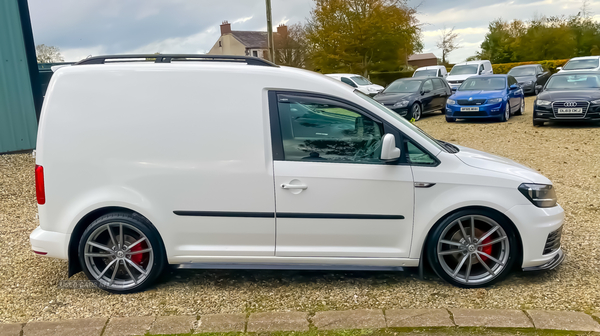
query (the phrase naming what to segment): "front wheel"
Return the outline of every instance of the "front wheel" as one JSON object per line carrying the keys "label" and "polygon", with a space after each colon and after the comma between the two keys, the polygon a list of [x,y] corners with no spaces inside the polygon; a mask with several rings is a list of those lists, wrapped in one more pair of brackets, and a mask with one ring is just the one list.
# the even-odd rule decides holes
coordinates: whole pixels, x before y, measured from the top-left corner
{"label": "front wheel", "polygon": [[525,99],[523,96],[522,100],[519,110],[518,109],[515,113],[515,115],[522,115],[524,113],[525,109]]}
{"label": "front wheel", "polygon": [[544,125],[544,121],[542,120],[535,120],[534,118],[533,122],[533,126],[540,127],[538,126],[542,126]]}
{"label": "front wheel", "polygon": [[510,104],[508,100],[507,101],[505,105],[505,110],[500,119],[501,122],[505,122],[509,120],[511,115],[510,106]]}
{"label": "front wheel", "polygon": [[408,118],[409,120],[413,119],[416,121],[417,121],[421,118],[422,112],[421,105],[417,102],[416,102],[412,105]]}
{"label": "front wheel", "polygon": [[446,116],[446,121],[449,122],[455,122],[456,120],[456,118],[454,118]]}
{"label": "front wheel", "polygon": [[512,268],[515,262],[518,250],[517,240],[513,229],[506,219],[493,212],[485,210],[464,210],[450,216],[438,224],[434,229],[427,242],[426,253],[430,264],[438,276],[453,285],[465,288],[475,288],[488,286],[504,278]]}
{"label": "front wheel", "polygon": [[90,280],[95,281],[98,287],[113,293],[131,293],[140,291],[145,289],[153,283],[161,273],[166,264],[166,259],[161,242],[155,229],[145,218],[127,213],[112,213],[103,216],[94,221],[84,232],[79,243],[79,261],[84,272]]}

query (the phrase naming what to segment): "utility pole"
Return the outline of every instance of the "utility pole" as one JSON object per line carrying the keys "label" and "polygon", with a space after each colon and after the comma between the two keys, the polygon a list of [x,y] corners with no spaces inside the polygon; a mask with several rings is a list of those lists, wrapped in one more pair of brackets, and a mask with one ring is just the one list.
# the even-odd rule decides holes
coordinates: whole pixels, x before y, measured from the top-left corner
{"label": "utility pole", "polygon": [[271,6],[271,0],[266,0],[266,9],[267,23],[267,27],[268,37],[267,35],[268,43],[269,57],[271,62],[275,63],[275,51],[274,47],[273,36]]}

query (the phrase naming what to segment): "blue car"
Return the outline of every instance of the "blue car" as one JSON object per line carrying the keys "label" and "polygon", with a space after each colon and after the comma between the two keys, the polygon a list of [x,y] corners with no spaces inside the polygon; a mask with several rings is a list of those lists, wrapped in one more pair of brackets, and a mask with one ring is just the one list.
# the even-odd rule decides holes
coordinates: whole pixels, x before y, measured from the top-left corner
{"label": "blue car", "polygon": [[514,77],[509,75],[485,75],[471,77],[465,80],[455,93],[447,99],[446,112],[446,122],[453,122],[457,119],[481,118],[487,118],[496,119],[504,122],[508,120],[512,114],[519,115],[523,113],[525,106],[524,92]]}

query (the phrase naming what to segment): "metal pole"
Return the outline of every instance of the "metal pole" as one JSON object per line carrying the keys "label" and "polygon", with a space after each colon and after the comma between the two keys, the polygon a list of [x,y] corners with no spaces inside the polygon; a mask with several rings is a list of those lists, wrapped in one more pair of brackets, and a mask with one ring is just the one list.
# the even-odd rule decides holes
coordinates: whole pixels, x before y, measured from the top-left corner
{"label": "metal pole", "polygon": [[275,54],[273,38],[272,20],[271,9],[271,0],[266,0],[266,5],[267,27],[268,36],[267,37],[268,41],[269,57],[271,62],[275,63]]}

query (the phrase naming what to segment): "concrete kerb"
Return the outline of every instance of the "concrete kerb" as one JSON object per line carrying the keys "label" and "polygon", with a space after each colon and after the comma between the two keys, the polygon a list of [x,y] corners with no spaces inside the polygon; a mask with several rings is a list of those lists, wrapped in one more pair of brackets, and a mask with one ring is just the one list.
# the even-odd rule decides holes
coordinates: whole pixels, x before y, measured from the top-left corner
{"label": "concrete kerb", "polygon": [[553,330],[600,333],[600,313],[588,314],[578,312],[526,310],[434,309],[361,309],[363,310],[329,311],[312,313],[302,312],[267,312],[243,314],[215,314],[180,316],[158,316],[98,318],[67,320],[48,322],[8,323],[0,325],[0,336],[118,336],[141,335],[225,333],[304,332],[314,330],[387,329],[452,328],[456,329],[478,327],[491,329],[496,328],[522,330]]}

